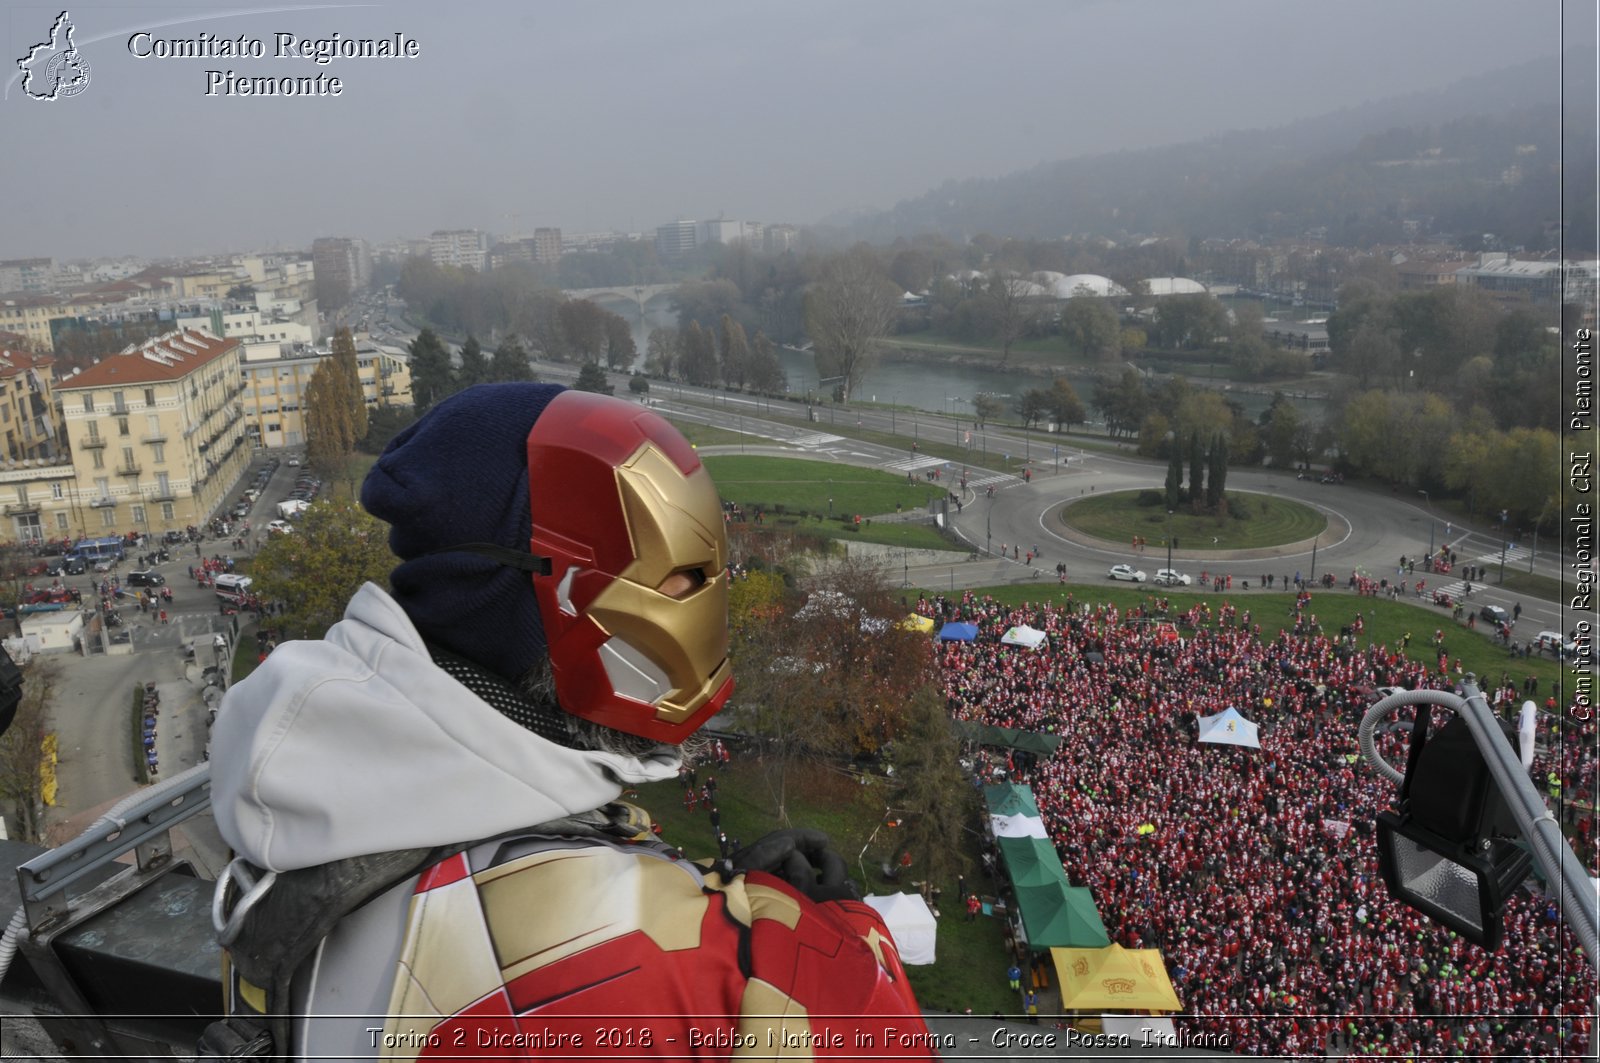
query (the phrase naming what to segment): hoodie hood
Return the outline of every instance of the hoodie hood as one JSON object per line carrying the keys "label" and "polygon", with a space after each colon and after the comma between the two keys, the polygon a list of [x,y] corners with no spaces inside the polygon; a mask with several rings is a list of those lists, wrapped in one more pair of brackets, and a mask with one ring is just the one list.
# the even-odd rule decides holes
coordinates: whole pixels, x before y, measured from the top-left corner
{"label": "hoodie hood", "polygon": [[220,834],[237,853],[259,867],[282,872],[360,855],[478,840],[595,809],[617,798],[625,786],[673,778],[682,760],[677,747],[663,746],[643,757],[570,749],[550,742],[507,718],[433,663],[423,640],[399,604],[370,582],[352,598],[344,617],[322,640],[283,643],[259,668],[225,695],[214,726],[211,752],[213,809]]}

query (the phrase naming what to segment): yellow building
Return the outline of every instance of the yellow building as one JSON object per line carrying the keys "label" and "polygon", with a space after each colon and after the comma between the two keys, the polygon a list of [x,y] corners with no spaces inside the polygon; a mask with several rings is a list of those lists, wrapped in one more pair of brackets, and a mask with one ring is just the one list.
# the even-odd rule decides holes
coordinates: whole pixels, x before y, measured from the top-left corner
{"label": "yellow building", "polygon": [[[248,349],[244,369],[246,384],[242,397],[248,433],[254,445],[270,448],[297,447],[306,444],[303,400],[313,373],[332,353],[322,350],[285,356],[275,354],[274,345],[263,345],[260,357],[255,354],[255,345]],[[369,410],[384,406],[412,406],[409,357],[404,351],[362,341],[357,343],[357,363],[364,399]]]}
{"label": "yellow building", "polygon": [[221,505],[248,465],[250,454],[242,409],[239,340],[218,338],[199,329],[173,332],[109,357],[55,385],[74,472],[66,498],[46,500],[41,523],[78,536],[130,531],[155,534],[205,523]]}
{"label": "yellow building", "polygon": [[0,329],[24,335],[33,351],[54,351],[54,339],[50,322],[56,319],[81,316],[121,303],[127,298],[121,294],[103,294],[81,293],[75,295],[51,294],[22,294],[0,295]]}

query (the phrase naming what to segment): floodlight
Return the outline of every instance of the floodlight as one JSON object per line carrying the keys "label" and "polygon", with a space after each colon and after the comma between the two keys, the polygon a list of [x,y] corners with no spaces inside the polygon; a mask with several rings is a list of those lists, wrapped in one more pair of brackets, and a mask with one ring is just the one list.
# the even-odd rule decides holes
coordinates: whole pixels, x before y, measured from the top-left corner
{"label": "floodlight", "polygon": [[[1397,811],[1380,812],[1376,820],[1380,868],[1390,895],[1491,952],[1500,947],[1504,902],[1532,869],[1532,855],[1518,843],[1516,820],[1497,786],[1465,720],[1458,716],[1432,736],[1427,733],[1431,714],[1428,707],[1419,705]],[[1510,730],[1501,723],[1499,730],[1509,750]]]}

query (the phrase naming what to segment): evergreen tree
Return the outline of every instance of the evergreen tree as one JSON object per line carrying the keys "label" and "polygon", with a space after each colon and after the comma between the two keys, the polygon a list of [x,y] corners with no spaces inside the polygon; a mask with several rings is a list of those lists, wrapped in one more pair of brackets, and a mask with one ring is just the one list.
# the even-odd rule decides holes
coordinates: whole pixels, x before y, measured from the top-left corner
{"label": "evergreen tree", "polygon": [[424,327],[410,346],[412,391],[415,410],[419,416],[455,391],[454,375],[448,352],[432,329]]}
{"label": "evergreen tree", "polygon": [[597,362],[585,361],[581,367],[574,388],[578,390],[607,395],[613,394],[615,388],[609,382],[606,372]]}
{"label": "evergreen tree", "polygon": [[606,349],[607,366],[618,371],[630,370],[637,355],[637,349],[628,320],[619,315],[609,312],[605,319]]}
{"label": "evergreen tree", "polygon": [[489,377],[494,382],[532,381],[536,378],[530,365],[527,353],[515,335],[510,335],[495,348],[489,368]]}
{"label": "evergreen tree", "polygon": [[1198,511],[1204,501],[1204,464],[1205,456],[1198,430],[1192,434],[1189,449],[1190,474],[1189,495],[1193,507]]}
{"label": "evergreen tree", "polygon": [[697,386],[710,386],[715,384],[717,377],[717,361],[713,336],[696,322],[691,321],[687,329],[682,333],[681,344],[680,369],[685,382]]}
{"label": "evergreen tree", "polygon": [[462,390],[480,383],[486,382],[491,378],[488,360],[475,336],[469,335],[459,351],[460,365],[457,374],[458,387]]}
{"label": "evergreen tree", "polygon": [[1229,442],[1226,434],[1219,433],[1214,440],[1212,451],[1212,463],[1209,475],[1208,490],[1208,505],[1212,512],[1222,516],[1226,511],[1225,487],[1229,454]]}
{"label": "evergreen tree", "polygon": [[1171,442],[1168,467],[1165,485],[1165,507],[1170,511],[1175,511],[1181,501],[1182,493],[1183,472],[1182,451],[1175,437]]}

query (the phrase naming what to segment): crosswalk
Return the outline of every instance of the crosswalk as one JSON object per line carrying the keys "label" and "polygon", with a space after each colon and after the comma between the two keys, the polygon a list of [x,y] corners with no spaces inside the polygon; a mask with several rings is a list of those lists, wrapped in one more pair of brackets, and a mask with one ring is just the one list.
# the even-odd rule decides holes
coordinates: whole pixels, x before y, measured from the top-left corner
{"label": "crosswalk", "polygon": [[[1501,554],[1497,550],[1464,561],[1452,569],[1452,575],[1460,571],[1463,565],[1488,569],[1488,575],[1492,575],[1499,570]],[[1466,591],[1467,581],[1463,579],[1457,579],[1450,583],[1442,585],[1438,588],[1441,592],[1457,598]],[[1503,558],[1508,569],[1519,559],[1525,559],[1530,555],[1528,550],[1514,546],[1507,550]],[[1485,582],[1480,580],[1474,583],[1474,588],[1481,588]]]}
{"label": "crosswalk", "polygon": [[913,472],[937,466],[942,466],[949,463],[945,459],[929,455],[918,454],[885,463],[884,468],[902,472]]}
{"label": "crosswalk", "polygon": [[792,445],[803,448],[817,448],[841,441],[845,437],[824,433],[813,433],[791,438],[785,441]]}

